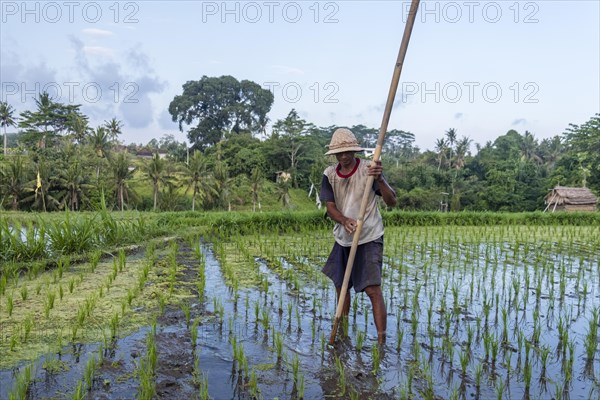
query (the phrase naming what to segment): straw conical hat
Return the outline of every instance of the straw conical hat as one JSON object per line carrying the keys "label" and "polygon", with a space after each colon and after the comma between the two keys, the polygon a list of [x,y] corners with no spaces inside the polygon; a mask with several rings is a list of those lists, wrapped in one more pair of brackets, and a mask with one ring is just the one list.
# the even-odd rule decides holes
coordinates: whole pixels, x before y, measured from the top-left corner
{"label": "straw conical hat", "polygon": [[328,145],[329,151],[324,154],[329,155],[339,153],[352,151],[357,152],[365,150],[361,147],[360,147],[356,138],[353,133],[349,129],[345,128],[338,128],[333,134],[330,144]]}

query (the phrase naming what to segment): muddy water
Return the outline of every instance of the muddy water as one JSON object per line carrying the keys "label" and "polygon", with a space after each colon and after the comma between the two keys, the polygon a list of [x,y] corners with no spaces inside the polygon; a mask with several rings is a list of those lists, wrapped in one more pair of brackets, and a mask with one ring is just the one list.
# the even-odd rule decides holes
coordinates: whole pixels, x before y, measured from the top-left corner
{"label": "muddy water", "polygon": [[[199,319],[197,344],[194,349],[185,315],[179,306],[170,305],[157,317],[155,338],[158,357],[155,380],[156,398],[172,399],[197,398],[198,386],[194,378],[195,362],[208,382],[208,392],[212,399],[250,399],[253,391],[250,376],[253,372],[261,398],[296,399],[303,388],[305,399],[342,398],[378,399],[403,398],[409,390],[415,399],[427,397],[427,386],[433,388],[435,399],[447,399],[455,392],[462,398],[494,399],[498,397],[498,382],[504,382],[503,399],[522,399],[525,392],[522,374],[524,353],[516,350],[516,332],[519,327],[529,339],[533,330],[532,312],[536,307],[549,328],[543,332],[551,333],[556,330],[556,320],[569,306],[571,340],[576,344],[575,377],[562,397],[572,399],[589,398],[593,378],[583,376],[582,346],[591,307],[600,303],[597,261],[586,261],[580,266],[580,258],[562,254],[540,254],[538,262],[565,263],[573,270],[585,267],[590,281],[587,310],[572,277],[566,282],[564,302],[549,301],[552,279],[558,288],[558,274],[544,278],[541,299],[536,306],[533,267],[528,270],[532,277],[528,286],[519,288],[531,292],[528,302],[517,306],[509,321],[509,342],[502,346],[498,362],[492,365],[484,354],[483,292],[489,290],[488,300],[498,297],[502,307],[510,305],[508,287],[527,261],[513,257],[511,246],[504,243],[491,247],[481,244],[449,246],[439,253],[435,248],[414,249],[401,256],[391,247],[384,268],[384,293],[388,310],[388,340],[386,346],[378,347],[368,297],[352,293],[352,304],[347,338],[338,337],[335,347],[323,346],[329,337],[335,305],[334,289],[300,273],[300,290],[269,266],[267,259],[255,258],[255,266],[269,287],[241,288],[236,291],[225,284],[220,265],[209,244],[202,244],[206,277],[205,302],[200,302],[195,287],[198,263],[188,245],[181,243],[177,261],[181,268],[178,285],[192,290],[190,304],[191,320]],[[136,399],[139,383],[135,367],[146,354],[146,337],[151,329],[149,324],[103,351],[104,359],[95,376],[94,384],[87,397],[93,399]],[[70,370],[50,375],[41,370],[45,359],[59,357],[51,354],[37,360],[36,379],[30,390],[31,398],[70,398],[77,381],[81,379],[87,359],[98,355],[100,344],[65,346],[60,356]],[[533,371],[532,398],[554,398],[555,386],[560,387],[561,365],[556,336],[549,335],[541,341],[552,350],[546,374],[551,380],[540,382],[539,362],[532,349]],[[466,346],[469,328],[474,332],[467,375],[462,375],[459,354]],[[0,399],[6,399],[15,380],[13,371],[0,371]],[[283,271],[294,269],[294,262],[301,262],[318,271],[319,262],[281,257]],[[234,359],[232,340],[243,347],[248,363],[248,372]],[[501,314],[492,308],[487,329],[498,336],[501,328]],[[456,288],[458,302],[448,326],[450,334],[445,338],[444,310],[453,309],[452,288]],[[429,345],[427,303],[432,304],[433,348]],[[482,384],[477,390],[474,379],[475,364],[484,366]],[[494,268],[483,263],[489,253],[498,253],[501,262]],[[282,357],[278,359],[273,336],[274,332],[282,337]],[[381,360],[378,373],[373,373],[374,348],[379,350]],[[469,301],[469,285],[473,280],[475,288],[474,300]],[[366,336],[362,350],[357,349],[358,334]],[[294,363],[297,359],[299,381],[294,380]],[[418,321],[414,336],[411,330],[413,316]],[[336,368],[336,359],[344,367],[342,376]],[[443,349],[449,346],[456,350],[452,357]],[[438,253],[452,261],[436,260]],[[449,287],[445,297],[441,293],[445,284]],[[461,266],[457,268],[447,268],[450,262]]]}

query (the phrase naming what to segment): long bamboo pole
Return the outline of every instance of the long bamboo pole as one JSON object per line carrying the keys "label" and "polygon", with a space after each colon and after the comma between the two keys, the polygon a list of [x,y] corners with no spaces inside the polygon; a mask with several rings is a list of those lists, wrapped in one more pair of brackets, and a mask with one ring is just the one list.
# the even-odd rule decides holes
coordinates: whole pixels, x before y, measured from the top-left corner
{"label": "long bamboo pole", "polygon": [[[384,112],[382,123],[380,127],[378,139],[375,151],[373,157],[373,162],[377,162],[380,158],[384,140],[392,110],[402,68],[406,54],[412,30],[418,9],[420,0],[412,0],[410,9],[393,75]],[[362,200],[356,227],[346,268],[342,287],[340,293],[336,310],[333,328],[329,341],[330,345],[334,343],[342,312],[357,249],[369,196],[374,180],[374,176],[369,176],[366,185]]]}

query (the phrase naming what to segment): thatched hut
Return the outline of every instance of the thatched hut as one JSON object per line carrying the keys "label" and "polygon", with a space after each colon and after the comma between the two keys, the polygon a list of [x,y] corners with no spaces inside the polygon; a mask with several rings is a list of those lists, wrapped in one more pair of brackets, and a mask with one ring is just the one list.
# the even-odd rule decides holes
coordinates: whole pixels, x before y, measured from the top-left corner
{"label": "thatched hut", "polygon": [[544,211],[596,211],[598,199],[589,188],[585,188],[568,187],[556,186],[546,195],[545,200],[546,207]]}

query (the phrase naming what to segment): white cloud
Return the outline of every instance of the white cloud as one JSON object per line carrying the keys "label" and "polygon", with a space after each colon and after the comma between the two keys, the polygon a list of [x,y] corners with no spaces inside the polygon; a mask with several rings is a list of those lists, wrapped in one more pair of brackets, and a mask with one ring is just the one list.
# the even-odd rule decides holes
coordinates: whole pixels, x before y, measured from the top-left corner
{"label": "white cloud", "polygon": [[114,33],[111,31],[94,28],[87,28],[82,30],[83,33],[89,36],[98,37],[107,37],[114,36]]}

